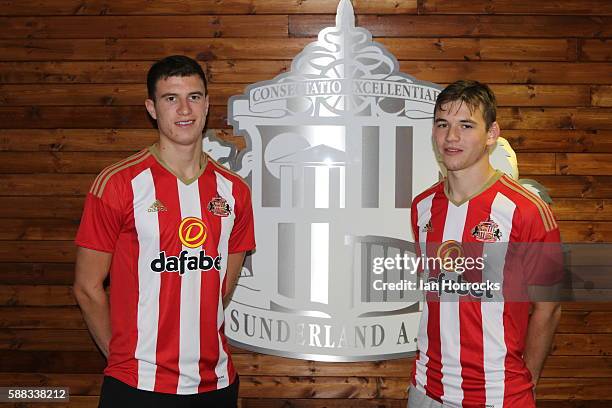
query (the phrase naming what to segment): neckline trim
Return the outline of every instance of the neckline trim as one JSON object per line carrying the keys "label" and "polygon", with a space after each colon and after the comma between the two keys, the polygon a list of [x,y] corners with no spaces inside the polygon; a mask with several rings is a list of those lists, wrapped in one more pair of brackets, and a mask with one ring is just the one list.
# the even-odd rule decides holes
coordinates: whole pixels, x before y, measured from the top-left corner
{"label": "neckline trim", "polygon": [[478,191],[462,200],[458,201],[453,200],[449,192],[448,187],[448,179],[444,179],[444,193],[447,199],[454,205],[458,207],[462,206],[464,204],[487,190],[494,184],[502,177],[504,173],[497,169],[494,174],[490,177]]}
{"label": "neckline trim", "polygon": [[155,143],[149,147],[149,150],[158,163],[167,171],[175,177],[185,185],[189,185],[198,180],[200,176],[204,173],[208,164],[208,156],[203,152],[201,153],[200,160],[200,167],[197,173],[194,177],[187,179],[181,177],[175,173],[161,157],[159,150],[158,143]]}

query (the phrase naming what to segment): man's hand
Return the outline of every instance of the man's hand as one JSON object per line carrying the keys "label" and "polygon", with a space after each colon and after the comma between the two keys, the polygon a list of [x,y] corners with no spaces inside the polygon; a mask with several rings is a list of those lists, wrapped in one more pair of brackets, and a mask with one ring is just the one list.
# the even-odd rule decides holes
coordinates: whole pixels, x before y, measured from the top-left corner
{"label": "man's hand", "polygon": [[75,279],[73,287],[73,292],[80,307],[89,330],[95,342],[102,352],[108,359],[111,332],[109,301],[108,297],[104,289],[103,283],[107,276],[111,264],[112,254],[80,247],[78,247],[76,256]]}
{"label": "man's hand", "polygon": [[555,331],[561,316],[561,305],[557,302],[535,302],[529,321],[526,343],[524,354],[524,361],[531,374],[534,387],[537,385],[544,362],[549,353]]}

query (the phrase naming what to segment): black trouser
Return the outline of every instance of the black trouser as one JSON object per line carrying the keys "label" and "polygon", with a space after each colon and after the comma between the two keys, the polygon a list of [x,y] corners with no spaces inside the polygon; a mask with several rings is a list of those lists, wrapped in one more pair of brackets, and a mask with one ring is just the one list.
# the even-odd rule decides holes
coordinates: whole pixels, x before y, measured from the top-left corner
{"label": "black trouser", "polygon": [[124,407],[137,408],[141,407],[152,408],[200,408],[205,407],[236,408],[238,395],[239,383],[238,375],[232,385],[222,389],[197,394],[185,395],[170,394],[141,390],[132,387],[112,377],[105,376],[102,384],[99,408],[119,408]]}

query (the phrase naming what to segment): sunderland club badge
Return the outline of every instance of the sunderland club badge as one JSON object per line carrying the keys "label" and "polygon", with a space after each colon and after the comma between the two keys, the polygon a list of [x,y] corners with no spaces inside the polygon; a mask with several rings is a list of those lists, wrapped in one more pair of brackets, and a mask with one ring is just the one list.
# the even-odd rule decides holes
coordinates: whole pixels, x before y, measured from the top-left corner
{"label": "sunderland club badge", "polygon": [[227,202],[224,198],[217,194],[207,205],[208,211],[217,216],[222,217],[228,217],[231,213],[231,208]]}
{"label": "sunderland club badge", "polygon": [[477,241],[488,243],[491,243],[500,241],[502,234],[498,225],[490,217],[486,220],[482,221],[478,224],[472,229],[471,234]]}
{"label": "sunderland club badge", "polygon": [[232,344],[253,351],[303,359],[333,361],[377,360],[407,356],[417,348],[415,340],[420,314],[420,303],[402,290],[376,290],[373,282],[417,281],[417,277],[406,270],[389,270],[382,276],[373,272],[373,260],[383,257],[412,256],[416,253],[410,223],[410,209],[413,197],[439,180],[439,170],[431,142],[431,130],[434,106],[439,90],[437,85],[418,80],[400,71],[398,60],[365,29],[355,26],[355,17],[350,0],[340,0],[335,27],[328,27],[293,60],[290,70],[270,80],[249,85],[243,94],[232,97],[228,104],[228,119],[235,133],[244,136],[246,148],[231,158],[218,156],[215,152],[231,153],[232,148],[207,136],[204,149],[243,177],[251,187],[257,249],[246,261],[231,303],[226,310],[226,335]]}

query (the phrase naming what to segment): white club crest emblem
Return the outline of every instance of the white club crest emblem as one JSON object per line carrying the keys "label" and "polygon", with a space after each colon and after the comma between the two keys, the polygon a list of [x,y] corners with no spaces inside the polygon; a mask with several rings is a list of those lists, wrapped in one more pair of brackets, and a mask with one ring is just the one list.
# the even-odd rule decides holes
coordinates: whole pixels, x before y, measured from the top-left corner
{"label": "white club crest emblem", "polygon": [[290,71],[273,79],[248,86],[244,94],[232,97],[229,102],[229,120],[235,132],[245,137],[247,147],[240,156],[227,160],[227,165],[242,175],[251,186],[256,229],[257,251],[247,261],[231,304],[226,311],[226,334],[232,343],[254,351],[297,358],[332,361],[373,360],[405,356],[416,349],[415,339],[419,318],[419,303],[402,291],[375,290],[372,282],[383,279],[388,282],[417,281],[407,270],[388,270],[382,275],[373,274],[373,258],[401,256],[415,252],[410,227],[410,208],[413,196],[438,180],[439,171],[431,143],[431,120],[439,87],[413,78],[400,72],[398,61],[382,46],[374,42],[368,30],[356,27],[351,1],[340,0],[335,27],[327,28],[295,58]]}

